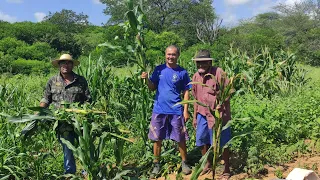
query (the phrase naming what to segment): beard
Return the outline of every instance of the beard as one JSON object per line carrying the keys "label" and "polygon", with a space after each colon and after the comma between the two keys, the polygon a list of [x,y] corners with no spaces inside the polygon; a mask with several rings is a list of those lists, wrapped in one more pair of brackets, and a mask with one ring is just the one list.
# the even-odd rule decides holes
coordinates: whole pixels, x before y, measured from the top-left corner
{"label": "beard", "polygon": [[198,71],[200,74],[203,74],[207,72],[207,69],[199,68]]}

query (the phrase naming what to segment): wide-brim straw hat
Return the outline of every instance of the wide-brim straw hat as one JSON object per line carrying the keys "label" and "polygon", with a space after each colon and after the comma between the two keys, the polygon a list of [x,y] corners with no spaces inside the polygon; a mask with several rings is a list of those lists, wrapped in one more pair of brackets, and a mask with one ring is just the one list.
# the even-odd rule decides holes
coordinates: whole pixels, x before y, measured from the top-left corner
{"label": "wide-brim straw hat", "polygon": [[211,61],[214,59],[210,57],[210,52],[207,50],[200,50],[195,57],[196,58],[191,59],[194,61]]}
{"label": "wide-brim straw hat", "polygon": [[52,65],[55,67],[59,67],[59,61],[72,61],[74,66],[77,66],[81,63],[77,60],[73,59],[71,55],[67,54],[62,54],[59,59],[56,59],[52,61]]}

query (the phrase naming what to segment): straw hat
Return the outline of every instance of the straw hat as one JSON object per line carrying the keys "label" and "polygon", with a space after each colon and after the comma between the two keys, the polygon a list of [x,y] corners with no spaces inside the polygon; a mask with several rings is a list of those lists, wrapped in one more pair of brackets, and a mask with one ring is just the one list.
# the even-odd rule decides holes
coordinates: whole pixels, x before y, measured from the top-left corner
{"label": "straw hat", "polygon": [[76,66],[80,64],[81,63],[77,60],[74,60],[71,55],[67,54],[62,54],[59,59],[56,59],[52,61],[52,65],[55,67],[59,67],[59,61],[72,61],[74,66]]}
{"label": "straw hat", "polygon": [[210,52],[207,50],[200,50],[197,54],[195,58],[192,59],[195,61],[209,61],[211,60],[212,62],[213,58],[210,57]]}

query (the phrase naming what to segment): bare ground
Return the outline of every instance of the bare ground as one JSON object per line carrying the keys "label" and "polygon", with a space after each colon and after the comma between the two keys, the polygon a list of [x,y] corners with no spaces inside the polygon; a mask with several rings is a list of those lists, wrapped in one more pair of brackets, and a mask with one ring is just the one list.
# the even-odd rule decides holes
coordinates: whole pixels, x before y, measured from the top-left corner
{"label": "bare ground", "polygon": [[[264,179],[269,180],[278,178],[276,175],[282,175],[282,177],[278,177],[280,178],[284,178],[295,168],[300,168],[314,170],[315,173],[319,175],[320,173],[320,154],[316,155],[313,155],[297,158],[293,161],[289,163],[283,164],[285,165],[271,167],[269,166],[265,166],[265,173],[263,174],[259,174],[258,177],[251,177],[246,173],[235,174],[233,169],[231,169],[233,175],[231,176],[230,180],[252,179]],[[169,179],[167,180],[181,179],[186,180],[190,179],[191,175],[184,176],[176,178],[176,174],[169,174],[167,178],[163,177],[157,178],[157,180],[164,180]],[[212,179],[212,175],[211,173],[199,177],[198,180]],[[219,175],[221,174],[221,170],[218,170],[218,172],[216,178],[219,179]]]}

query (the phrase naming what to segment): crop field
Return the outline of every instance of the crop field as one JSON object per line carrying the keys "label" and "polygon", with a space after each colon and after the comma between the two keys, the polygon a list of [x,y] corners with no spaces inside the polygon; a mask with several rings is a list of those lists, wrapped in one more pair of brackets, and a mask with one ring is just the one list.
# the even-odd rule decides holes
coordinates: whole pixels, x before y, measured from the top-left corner
{"label": "crop field", "polygon": [[[74,178],[82,178],[80,173],[83,168],[95,177],[102,173],[106,179],[116,178],[122,176],[123,179],[147,179],[150,171],[153,157],[152,152],[152,144],[147,137],[148,127],[152,110],[154,94],[148,90],[143,82],[139,77],[140,72],[134,70],[123,77],[116,72],[120,70],[99,64],[102,58],[86,60],[92,64],[84,63],[76,70],[88,80],[94,103],[76,109],[83,109],[87,113],[81,113],[65,109],[49,111],[50,121],[35,117],[34,112],[39,104],[46,82],[54,73],[47,75],[1,75],[0,82],[1,111],[0,136],[0,154],[1,158],[0,171],[0,176],[4,178],[29,179],[53,179],[62,177],[63,169],[63,156],[61,148],[53,129],[57,121],[66,120],[74,124],[83,139],[74,148],[78,165],[78,173]],[[232,141],[230,145],[232,152],[231,164],[233,174],[247,173],[247,177],[262,177],[265,170],[265,165],[274,166],[282,165],[304,156],[315,157],[319,156],[320,146],[320,128],[319,107],[320,89],[319,82],[320,69],[307,66],[297,65],[294,56],[288,52],[282,52],[277,56],[271,56],[267,50],[250,58],[246,54],[231,50],[227,57],[218,63],[232,76],[235,72],[241,75],[235,85],[237,91],[231,100],[232,116]],[[166,141],[163,147],[162,161],[163,165],[162,176],[166,177],[175,172],[178,173],[177,178],[183,178],[179,173],[180,161],[174,142]],[[189,160],[193,167],[199,162],[201,152],[195,146],[195,133],[190,122],[187,123],[190,139],[187,144]],[[191,76],[195,71],[191,60],[181,58],[179,63],[185,66]],[[21,134],[21,130],[33,120],[37,122],[36,130],[27,134]],[[318,163],[309,166],[317,171],[319,167]],[[281,169],[276,171],[279,177],[285,171]],[[71,110],[74,105],[70,105]]]}
{"label": "crop field", "polygon": [[[88,20],[88,16],[64,9],[60,12],[50,13],[40,22],[7,22],[0,19],[0,180],[45,180],[49,179],[124,180],[149,179],[153,164],[153,143],[147,138],[154,100],[155,92],[149,90],[145,81],[140,77],[143,72],[152,73],[156,66],[165,63],[164,53],[169,45],[175,45],[179,47],[178,65],[186,69],[190,78],[197,72],[196,65],[192,59],[199,50],[207,49],[213,58],[213,66],[222,67],[230,80],[228,84],[219,86],[217,104],[231,98],[231,120],[225,127],[231,125],[232,139],[225,145],[230,149],[231,179],[284,179],[294,167],[309,169],[320,175],[320,27],[319,0],[308,0],[296,1],[293,5],[279,4],[270,12],[259,14],[232,27],[221,27],[222,20],[215,12],[212,0],[204,1],[178,1],[138,1],[126,0],[121,3],[111,0],[100,0],[98,5],[107,5],[103,12],[110,17],[107,23],[100,26],[93,25]],[[181,160],[177,144],[171,141],[163,141],[162,146],[160,179],[218,179],[223,167],[219,145],[222,128],[222,118],[217,110],[210,110],[216,121],[213,139],[217,146],[211,146],[207,154],[202,157],[200,148],[195,145],[195,131],[192,125],[193,105],[196,101],[190,92],[190,100],[181,103],[190,103],[189,108],[190,119],[186,124],[189,137],[187,144],[187,159],[192,168],[192,174],[185,176],[181,171]],[[92,103],[61,103],[61,108],[39,108],[47,81],[60,71],[53,68],[50,61],[67,52],[81,63],[72,70],[87,80],[92,99]],[[77,167],[76,174],[64,174],[64,156],[61,143],[67,146],[74,154]],[[60,123],[68,123],[76,135],[76,142],[72,143],[65,139],[56,136],[65,137],[69,135],[66,131],[58,133]],[[207,158],[212,156],[214,173],[199,176]]]}

